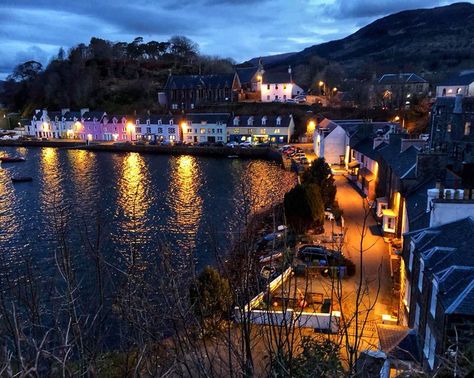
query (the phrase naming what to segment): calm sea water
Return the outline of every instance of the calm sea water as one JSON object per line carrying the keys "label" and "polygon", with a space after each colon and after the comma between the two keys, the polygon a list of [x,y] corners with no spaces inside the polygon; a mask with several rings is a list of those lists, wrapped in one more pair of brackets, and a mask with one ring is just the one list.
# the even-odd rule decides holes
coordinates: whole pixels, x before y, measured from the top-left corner
{"label": "calm sea water", "polygon": [[[187,156],[141,155],[137,153],[117,154],[47,148],[0,148],[0,154],[19,155],[26,157],[26,162],[0,165],[0,250],[4,262],[14,265],[17,260],[28,255],[40,263],[48,260],[59,242],[58,229],[75,253],[83,253],[88,243],[100,242],[100,246],[110,254],[110,259],[120,259],[132,246],[145,256],[153,255],[159,242],[168,242],[176,256],[193,254],[198,267],[213,263],[215,245],[224,250],[229,246],[233,235],[242,224],[242,209],[250,202],[254,211],[279,200],[294,183],[294,175],[281,169],[279,165],[273,162],[206,158]],[[11,176],[24,175],[33,177],[33,182],[12,184]]]}

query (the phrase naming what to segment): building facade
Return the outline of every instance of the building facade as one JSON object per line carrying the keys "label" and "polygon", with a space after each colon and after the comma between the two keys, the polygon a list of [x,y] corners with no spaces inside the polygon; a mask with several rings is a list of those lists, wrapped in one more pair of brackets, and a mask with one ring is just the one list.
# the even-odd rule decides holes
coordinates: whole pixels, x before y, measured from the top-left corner
{"label": "building facade", "polygon": [[266,116],[240,115],[232,118],[231,122],[227,128],[227,140],[240,143],[248,141],[254,143],[275,143],[280,144],[289,143],[294,132],[295,125],[292,115],[280,116]]}
{"label": "building facade", "polygon": [[463,71],[449,78],[437,85],[436,90],[436,97],[453,97],[459,94],[467,97],[470,96],[474,96],[474,70],[466,70],[468,71]]}
{"label": "building facade", "polygon": [[303,89],[293,81],[291,73],[291,68],[288,73],[282,73],[264,72],[261,87],[261,102],[284,102],[296,96],[304,93]]}
{"label": "building facade", "polygon": [[193,144],[202,143],[207,143],[226,142],[227,136],[227,128],[230,118],[230,113],[188,113],[182,119],[180,124],[184,142]]}

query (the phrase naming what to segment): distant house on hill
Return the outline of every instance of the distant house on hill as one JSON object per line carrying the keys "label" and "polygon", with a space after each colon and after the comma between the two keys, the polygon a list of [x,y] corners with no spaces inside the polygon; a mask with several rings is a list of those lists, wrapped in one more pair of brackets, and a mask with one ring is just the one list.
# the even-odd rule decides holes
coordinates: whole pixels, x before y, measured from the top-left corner
{"label": "distant house on hill", "polygon": [[235,70],[240,82],[242,91],[241,96],[239,100],[251,99],[258,100],[260,99],[260,93],[263,75],[264,74],[263,67],[261,65],[249,67],[237,68]]}
{"label": "distant house on hill", "polygon": [[436,90],[436,97],[452,97],[458,94],[465,96],[474,96],[474,70],[466,70],[459,73],[449,78],[437,85]]}
{"label": "distant house on hill", "polygon": [[303,89],[292,80],[291,68],[289,68],[287,73],[279,72],[264,72],[261,91],[261,102],[284,102],[298,95],[303,94]]}
{"label": "distant house on hill", "polygon": [[390,73],[382,75],[377,81],[376,90],[379,99],[382,106],[390,108],[398,108],[409,107],[411,103],[411,98],[415,96],[422,97],[426,96],[429,91],[429,83],[425,79],[414,73],[404,73],[394,74]]}
{"label": "distant house on hill", "polygon": [[193,109],[199,104],[203,104],[229,102],[237,101],[241,86],[239,76],[234,72],[229,74],[197,75],[170,75],[166,83],[164,90],[167,99],[167,103],[170,108],[174,110],[181,109]]}

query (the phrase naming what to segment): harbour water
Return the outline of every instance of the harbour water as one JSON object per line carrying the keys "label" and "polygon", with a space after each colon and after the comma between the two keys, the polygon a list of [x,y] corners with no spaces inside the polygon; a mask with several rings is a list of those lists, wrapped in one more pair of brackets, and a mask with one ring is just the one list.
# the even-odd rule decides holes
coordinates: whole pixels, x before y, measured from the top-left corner
{"label": "harbour water", "polygon": [[[213,263],[216,249],[225,251],[232,239],[232,235],[242,226],[242,211],[249,206],[255,211],[282,199],[283,195],[295,182],[294,175],[285,171],[276,163],[258,160],[222,159],[189,156],[143,155],[136,153],[113,153],[47,148],[2,147],[0,154],[25,157],[27,161],[20,163],[2,164],[0,168],[0,249],[4,263],[13,265],[26,257],[34,259],[46,272],[50,267],[45,261],[50,261],[58,243],[67,242],[74,253],[86,253],[88,246],[99,244],[112,261],[123,257],[132,246],[144,259],[155,254],[157,243],[167,243],[176,256],[193,256],[198,268]],[[32,176],[33,182],[12,183],[11,179],[13,175]]]}

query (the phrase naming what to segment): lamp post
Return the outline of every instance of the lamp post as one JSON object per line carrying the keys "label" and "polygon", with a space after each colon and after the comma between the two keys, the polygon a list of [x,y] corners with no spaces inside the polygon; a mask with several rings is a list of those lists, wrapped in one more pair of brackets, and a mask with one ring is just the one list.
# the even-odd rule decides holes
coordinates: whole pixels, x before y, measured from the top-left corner
{"label": "lamp post", "polygon": [[323,81],[319,81],[318,85],[319,85],[320,90],[320,94],[323,95],[325,95],[325,83]]}
{"label": "lamp post", "polygon": [[133,123],[129,122],[128,122],[126,126],[127,131],[130,135],[130,141],[132,141],[132,137],[133,127],[134,127]]}

